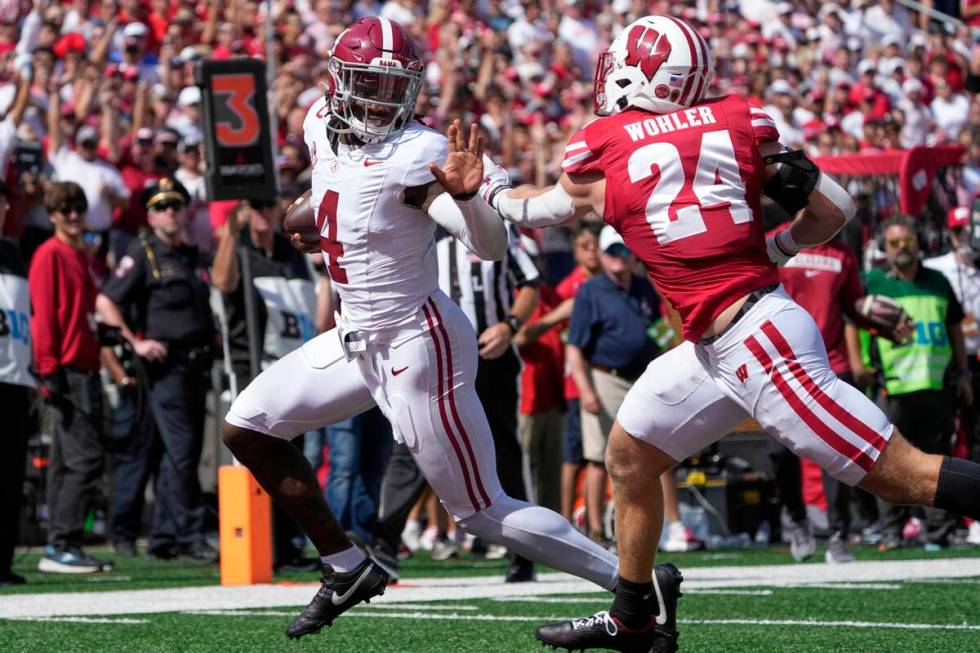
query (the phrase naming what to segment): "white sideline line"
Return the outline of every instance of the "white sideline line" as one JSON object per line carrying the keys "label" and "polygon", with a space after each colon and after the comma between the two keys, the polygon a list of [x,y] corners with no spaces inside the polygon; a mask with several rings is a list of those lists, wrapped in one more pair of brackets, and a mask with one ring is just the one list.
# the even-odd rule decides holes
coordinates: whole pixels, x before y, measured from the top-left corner
{"label": "white sideline line", "polygon": [[685,595],[693,594],[702,595],[723,595],[746,596],[771,596],[774,592],[768,589],[759,590],[716,589],[698,588],[693,588],[682,590]]}
{"label": "white sideline line", "polygon": [[93,624],[146,624],[151,623],[149,619],[116,618],[94,617],[74,617],[66,616],[64,617],[22,617],[15,619],[19,621],[44,622],[86,623]]}
{"label": "white sideline line", "polygon": [[[235,587],[213,586],[132,590],[0,595],[0,619],[63,616],[112,616],[184,611],[189,605],[201,610],[239,610],[304,606],[315,592],[316,583],[296,585],[262,585]],[[695,567],[682,569],[685,579],[682,590],[750,588],[757,589],[833,583],[900,582],[954,578],[980,578],[980,558],[934,559],[851,563],[846,565],[809,564],[793,565]],[[595,594],[597,601],[604,602],[609,595],[591,583],[560,573],[538,574],[538,582],[522,584],[520,588],[504,583],[500,575],[445,579],[407,579],[403,584],[389,587],[385,595],[374,600],[371,605],[415,603],[434,601],[454,602],[520,595],[534,596]]]}
{"label": "white sideline line", "polygon": [[[914,630],[927,630],[980,631],[980,625],[964,624],[895,623],[883,622],[857,621],[783,620],[761,619],[678,619],[678,623],[686,625],[744,625],[865,628],[880,628]],[[542,623],[567,620],[572,617],[564,616],[492,615],[451,613],[435,614],[424,611],[398,612],[392,611],[377,611],[371,610],[348,612],[345,617],[406,619],[430,621],[471,621],[494,622],[531,622]],[[291,613],[254,612],[252,616],[275,614],[291,615]],[[215,612],[216,616],[230,613]]]}
{"label": "white sideline line", "polygon": [[964,624],[942,624],[898,623],[854,621],[784,620],[775,620],[765,619],[761,620],[745,619],[677,619],[678,623],[692,625],[752,625],[785,626],[827,627],[874,628],[881,628],[919,630],[955,630],[980,631],[980,625]]}
{"label": "white sideline line", "polygon": [[131,576],[93,576],[86,579],[85,580],[90,583],[111,582],[126,582],[131,580]]}
{"label": "white sideline line", "polygon": [[806,584],[792,585],[785,586],[797,589],[804,588],[828,589],[839,590],[876,590],[891,591],[900,590],[904,587],[899,584],[877,583],[804,583]]}

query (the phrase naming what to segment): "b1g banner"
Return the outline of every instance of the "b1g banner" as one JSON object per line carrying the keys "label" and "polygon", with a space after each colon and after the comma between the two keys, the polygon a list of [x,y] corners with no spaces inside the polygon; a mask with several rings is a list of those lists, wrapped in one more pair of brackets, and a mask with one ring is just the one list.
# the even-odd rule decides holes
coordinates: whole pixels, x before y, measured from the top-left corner
{"label": "b1g banner", "polygon": [[230,60],[205,60],[198,63],[195,69],[195,81],[202,91],[202,98],[207,168],[205,175],[209,200],[250,199],[273,199],[276,193],[276,179],[272,150],[265,75],[266,67],[263,61],[243,58]]}

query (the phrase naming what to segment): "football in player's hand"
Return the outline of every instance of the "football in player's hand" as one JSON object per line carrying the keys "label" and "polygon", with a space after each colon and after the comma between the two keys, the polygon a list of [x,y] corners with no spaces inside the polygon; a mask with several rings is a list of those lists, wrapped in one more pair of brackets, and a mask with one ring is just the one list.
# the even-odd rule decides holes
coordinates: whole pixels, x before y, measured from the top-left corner
{"label": "football in player's hand", "polygon": [[915,331],[914,323],[902,307],[892,298],[880,295],[868,295],[855,301],[855,307],[858,313],[865,318],[871,327],[880,335],[897,343],[905,343]]}
{"label": "football in player's hand", "polygon": [[320,242],[320,232],[317,226],[315,213],[310,203],[311,191],[308,190],[295,200],[287,210],[283,222],[283,227],[287,234],[298,234],[304,243],[315,244]]}

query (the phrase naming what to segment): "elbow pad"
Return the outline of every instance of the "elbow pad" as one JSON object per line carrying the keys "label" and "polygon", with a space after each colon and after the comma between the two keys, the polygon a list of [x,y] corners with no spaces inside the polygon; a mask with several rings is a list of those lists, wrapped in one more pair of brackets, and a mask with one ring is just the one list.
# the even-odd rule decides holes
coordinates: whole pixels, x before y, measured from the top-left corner
{"label": "elbow pad", "polygon": [[809,196],[816,186],[822,174],[819,169],[805,154],[802,149],[792,151],[785,151],[765,157],[764,161],[767,166],[773,164],[777,165],[777,172],[764,186],[764,193],[782,207],[791,217],[809,204]]}
{"label": "elbow pad", "polygon": [[496,207],[501,216],[511,222],[525,227],[536,228],[558,225],[567,221],[575,215],[575,206],[572,197],[557,183],[553,188],[537,196],[524,199],[515,199],[508,197],[506,192],[500,193],[496,200]]}

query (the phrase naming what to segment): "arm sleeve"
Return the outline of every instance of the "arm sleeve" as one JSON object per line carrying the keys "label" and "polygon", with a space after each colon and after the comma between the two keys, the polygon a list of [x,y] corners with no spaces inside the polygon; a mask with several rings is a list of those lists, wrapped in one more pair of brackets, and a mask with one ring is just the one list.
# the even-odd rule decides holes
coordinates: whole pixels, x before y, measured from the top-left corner
{"label": "arm sleeve", "polygon": [[61,333],[57,316],[58,297],[56,281],[58,277],[57,259],[47,250],[32,261],[29,277],[29,291],[32,308],[31,330],[35,362],[38,373],[42,376],[49,376],[59,369]]}
{"label": "arm sleeve", "polygon": [[508,270],[514,280],[515,284],[518,288],[529,285],[536,285],[540,280],[540,274],[531,257],[520,243],[519,236],[512,236],[509,241]]}
{"label": "arm sleeve", "polygon": [[445,192],[441,192],[432,202],[428,208],[427,213],[436,223],[465,244],[467,248],[484,260],[500,260],[507,250],[507,233],[504,224],[494,210],[478,195],[469,200],[457,201]]}
{"label": "arm sleeve", "polygon": [[749,105],[749,114],[751,130],[755,144],[759,145],[766,142],[779,141],[780,136],[775,122],[766,111],[760,108]]}
{"label": "arm sleeve", "polygon": [[602,171],[601,158],[598,145],[594,136],[587,127],[583,127],[571,136],[566,147],[562,164],[563,171],[568,174],[583,174]]}
{"label": "arm sleeve", "polygon": [[145,278],[146,268],[145,256],[138,242],[129,248],[125,255],[120,259],[110,278],[106,282],[101,292],[120,307],[129,305],[133,300],[137,291],[142,285]]}

